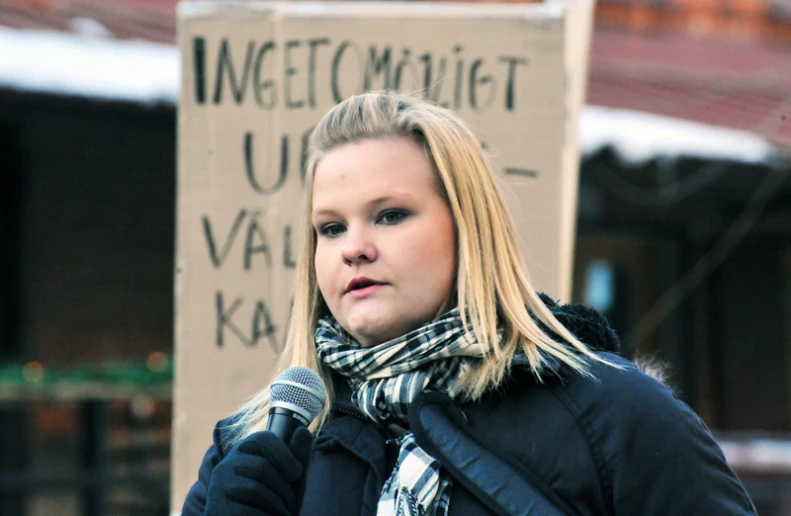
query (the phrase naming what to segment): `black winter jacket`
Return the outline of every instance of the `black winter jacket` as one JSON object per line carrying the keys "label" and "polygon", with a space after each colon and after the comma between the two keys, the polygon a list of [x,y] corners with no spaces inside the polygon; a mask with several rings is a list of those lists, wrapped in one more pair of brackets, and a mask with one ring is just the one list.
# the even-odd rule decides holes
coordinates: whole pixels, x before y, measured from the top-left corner
{"label": "black winter jacket", "polygon": [[[425,393],[410,406],[409,425],[421,447],[439,459],[455,480],[450,502],[450,515],[543,514],[531,501],[545,496],[564,515],[702,515],[739,515],[756,514],[751,501],[703,422],[664,385],[640,372],[632,363],[615,354],[619,342],[603,318],[592,310],[576,306],[559,306],[549,303],[558,320],[609,361],[624,366],[623,371],[597,362],[591,366],[595,379],[586,378],[558,364],[538,384],[526,368],[516,365],[507,383],[480,401],[460,407],[438,393]],[[392,467],[388,430],[364,418],[347,400],[340,400],[315,440],[308,470],[301,514],[307,516],[375,516],[379,495]],[[214,440],[201,465],[198,479],[186,497],[182,516],[202,516],[212,471],[226,453],[229,437],[224,420],[215,427]]]}

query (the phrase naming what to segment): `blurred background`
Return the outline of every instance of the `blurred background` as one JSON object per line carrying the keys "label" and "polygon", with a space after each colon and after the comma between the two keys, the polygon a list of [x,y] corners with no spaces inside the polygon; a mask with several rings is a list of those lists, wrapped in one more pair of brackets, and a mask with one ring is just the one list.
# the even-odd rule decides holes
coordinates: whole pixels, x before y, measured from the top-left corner
{"label": "blurred background", "polygon": [[[175,44],[176,0],[2,0],[0,14],[0,516],[168,515],[169,494],[175,217],[176,116],[180,64]],[[627,356],[639,352],[668,361],[673,386],[714,431],[731,464],[747,486],[762,515],[791,515],[791,158],[791,0],[597,0],[586,108],[579,123],[582,149],[573,298],[602,310],[622,337]]]}

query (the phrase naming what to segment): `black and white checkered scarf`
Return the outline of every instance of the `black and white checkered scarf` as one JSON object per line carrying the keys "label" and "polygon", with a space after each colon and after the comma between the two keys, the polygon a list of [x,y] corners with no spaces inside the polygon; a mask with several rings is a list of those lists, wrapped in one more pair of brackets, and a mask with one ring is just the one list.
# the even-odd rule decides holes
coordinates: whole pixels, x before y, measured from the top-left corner
{"label": "black and white checkered scarf", "polygon": [[[352,401],[366,415],[376,422],[406,421],[409,404],[424,390],[442,391],[453,399],[457,393],[456,388],[459,379],[484,352],[469,329],[463,327],[458,309],[454,309],[406,335],[376,346],[362,347],[330,316],[319,321],[315,334],[318,355],[324,363],[347,378],[353,389]],[[395,515],[412,516],[447,515],[452,484],[450,476],[440,470],[440,463],[420,448],[411,432],[400,438],[400,452],[393,472],[383,487],[376,516]]]}

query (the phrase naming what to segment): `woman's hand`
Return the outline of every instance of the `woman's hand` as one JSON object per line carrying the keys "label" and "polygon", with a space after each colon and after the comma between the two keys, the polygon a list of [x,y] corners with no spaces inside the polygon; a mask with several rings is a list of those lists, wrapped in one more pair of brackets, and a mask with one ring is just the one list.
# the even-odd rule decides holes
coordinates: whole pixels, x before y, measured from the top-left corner
{"label": "woman's hand", "polygon": [[271,432],[257,432],[240,441],[214,469],[208,490],[205,516],[296,516],[300,508],[305,473],[313,439],[311,433],[303,427],[296,431],[288,445]]}

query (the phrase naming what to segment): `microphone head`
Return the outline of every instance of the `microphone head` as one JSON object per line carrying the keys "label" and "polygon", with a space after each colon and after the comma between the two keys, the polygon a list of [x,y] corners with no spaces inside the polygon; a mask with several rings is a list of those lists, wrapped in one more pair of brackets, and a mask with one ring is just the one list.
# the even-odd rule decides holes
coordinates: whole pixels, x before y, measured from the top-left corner
{"label": "microphone head", "polygon": [[304,418],[306,425],[316,418],[324,406],[326,397],[326,388],[320,376],[310,368],[299,366],[294,366],[283,371],[270,386],[270,409],[279,408],[284,408],[292,410]]}

